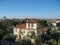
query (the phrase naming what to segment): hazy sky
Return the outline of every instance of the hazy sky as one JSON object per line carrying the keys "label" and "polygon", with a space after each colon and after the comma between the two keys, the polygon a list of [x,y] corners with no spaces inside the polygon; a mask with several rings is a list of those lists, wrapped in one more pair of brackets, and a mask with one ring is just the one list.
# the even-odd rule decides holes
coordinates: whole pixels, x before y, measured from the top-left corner
{"label": "hazy sky", "polygon": [[60,0],[0,0],[0,17],[1,19],[4,15],[5,16],[9,18],[27,18],[25,17],[30,18],[60,18]]}

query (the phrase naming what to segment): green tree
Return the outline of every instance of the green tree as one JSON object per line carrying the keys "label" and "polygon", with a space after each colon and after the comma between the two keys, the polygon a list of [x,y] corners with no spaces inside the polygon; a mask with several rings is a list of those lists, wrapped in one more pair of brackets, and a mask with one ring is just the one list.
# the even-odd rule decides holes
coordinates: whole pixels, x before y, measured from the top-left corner
{"label": "green tree", "polygon": [[14,42],[15,41],[15,37],[11,35],[7,34],[8,35],[4,35],[4,38],[3,36],[2,40]]}
{"label": "green tree", "polygon": [[22,39],[21,38],[20,43],[23,43],[25,45],[32,45],[31,40],[27,39]]}
{"label": "green tree", "polygon": [[37,45],[41,45],[42,44],[41,37],[42,36],[36,36],[35,39],[35,41]]}
{"label": "green tree", "polygon": [[49,45],[57,45],[57,43],[55,39],[50,39],[49,41]]}
{"label": "green tree", "polygon": [[58,44],[60,44],[60,39],[59,37]]}
{"label": "green tree", "polygon": [[35,36],[35,32],[33,31],[31,31],[31,38],[34,38]]}
{"label": "green tree", "polygon": [[41,36],[41,40],[44,44],[48,44],[48,42],[50,39],[51,38],[50,35],[46,34],[42,34]]}
{"label": "green tree", "polygon": [[10,26],[14,26],[19,23],[19,22],[12,20],[10,20],[9,25]]}
{"label": "green tree", "polygon": [[54,29],[56,30],[50,30],[51,39],[55,39],[57,43],[57,45],[58,45],[59,40],[58,42],[59,38],[60,40],[60,34],[58,29]]}
{"label": "green tree", "polygon": [[47,26],[47,21],[43,19],[41,20],[39,20],[39,24],[40,22],[42,27],[47,27],[48,25]]}
{"label": "green tree", "polygon": [[29,31],[27,35],[28,37],[33,38],[35,37],[35,32],[33,31]]}
{"label": "green tree", "polygon": [[1,41],[5,34],[6,35],[7,34],[6,30],[2,29],[0,29],[0,39]]}

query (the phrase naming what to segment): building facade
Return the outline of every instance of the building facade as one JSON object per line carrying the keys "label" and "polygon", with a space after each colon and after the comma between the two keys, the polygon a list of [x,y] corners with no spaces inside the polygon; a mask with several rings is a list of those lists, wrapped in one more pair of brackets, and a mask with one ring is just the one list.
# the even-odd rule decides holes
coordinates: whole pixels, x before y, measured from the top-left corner
{"label": "building facade", "polygon": [[16,37],[16,39],[24,39],[22,38],[28,37],[32,35],[36,36],[41,34],[43,30],[43,32],[44,32],[48,30],[48,28],[40,28],[41,26],[39,22],[37,20],[33,19],[30,19],[26,21],[26,24],[22,24],[16,25],[13,29],[13,33]]}

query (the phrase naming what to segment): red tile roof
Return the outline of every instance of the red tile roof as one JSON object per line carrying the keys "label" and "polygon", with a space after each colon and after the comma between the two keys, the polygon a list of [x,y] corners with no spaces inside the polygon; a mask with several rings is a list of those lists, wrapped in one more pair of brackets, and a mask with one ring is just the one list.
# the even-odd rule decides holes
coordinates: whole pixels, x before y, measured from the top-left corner
{"label": "red tile roof", "polygon": [[26,21],[29,23],[37,23],[38,21],[34,19],[30,19]]}
{"label": "red tile roof", "polygon": [[41,28],[39,29],[44,32],[48,31],[48,28],[46,27]]}
{"label": "red tile roof", "polygon": [[56,20],[48,20],[48,22],[52,23],[56,23]]}
{"label": "red tile roof", "polygon": [[16,25],[15,28],[26,28],[26,25],[24,24],[18,24],[20,25]]}

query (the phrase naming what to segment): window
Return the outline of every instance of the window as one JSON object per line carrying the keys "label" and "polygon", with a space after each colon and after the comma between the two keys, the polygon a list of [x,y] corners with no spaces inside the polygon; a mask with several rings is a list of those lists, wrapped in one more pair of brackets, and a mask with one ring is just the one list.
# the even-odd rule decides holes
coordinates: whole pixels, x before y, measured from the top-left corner
{"label": "window", "polygon": [[20,29],[19,33],[23,35],[25,32],[25,30],[24,29]]}
{"label": "window", "polygon": [[21,28],[19,31],[20,35],[21,33]]}
{"label": "window", "polygon": [[25,30],[23,29],[21,31],[23,35],[25,32]]}
{"label": "window", "polygon": [[33,24],[32,22],[32,27],[31,27],[33,30]]}
{"label": "window", "polygon": [[28,28],[30,28],[30,23],[28,23]]}
{"label": "window", "polygon": [[17,32],[17,29],[15,29],[15,32]]}

